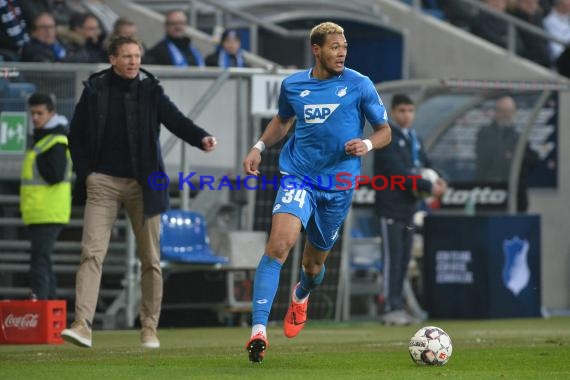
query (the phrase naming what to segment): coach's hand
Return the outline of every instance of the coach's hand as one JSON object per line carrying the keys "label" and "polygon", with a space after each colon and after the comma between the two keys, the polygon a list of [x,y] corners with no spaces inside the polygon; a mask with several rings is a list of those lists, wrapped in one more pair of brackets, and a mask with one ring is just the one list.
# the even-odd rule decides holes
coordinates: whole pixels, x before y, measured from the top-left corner
{"label": "coach's hand", "polygon": [[216,138],[213,136],[205,136],[201,141],[203,150],[206,152],[208,152],[212,151],[216,148],[217,142]]}

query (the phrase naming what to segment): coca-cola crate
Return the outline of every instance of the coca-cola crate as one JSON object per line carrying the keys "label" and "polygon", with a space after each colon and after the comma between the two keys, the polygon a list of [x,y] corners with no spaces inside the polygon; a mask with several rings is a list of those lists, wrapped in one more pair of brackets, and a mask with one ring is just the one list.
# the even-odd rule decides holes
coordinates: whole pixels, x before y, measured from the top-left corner
{"label": "coca-cola crate", "polygon": [[61,332],[66,326],[66,300],[50,300],[46,301],[34,300],[8,300],[4,301],[0,301],[0,344],[62,344]]}

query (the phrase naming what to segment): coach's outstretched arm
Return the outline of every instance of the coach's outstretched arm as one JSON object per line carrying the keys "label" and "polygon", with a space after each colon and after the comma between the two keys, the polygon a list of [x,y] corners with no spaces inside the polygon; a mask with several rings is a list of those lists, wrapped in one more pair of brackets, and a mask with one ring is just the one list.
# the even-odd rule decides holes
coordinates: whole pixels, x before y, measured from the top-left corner
{"label": "coach's outstretched arm", "polygon": [[271,146],[283,139],[287,134],[293,124],[295,119],[294,117],[284,120],[277,115],[275,115],[271,120],[258,142],[253,146],[243,161],[244,172],[248,175],[258,175],[260,174],[258,170],[261,159],[261,154],[266,148]]}

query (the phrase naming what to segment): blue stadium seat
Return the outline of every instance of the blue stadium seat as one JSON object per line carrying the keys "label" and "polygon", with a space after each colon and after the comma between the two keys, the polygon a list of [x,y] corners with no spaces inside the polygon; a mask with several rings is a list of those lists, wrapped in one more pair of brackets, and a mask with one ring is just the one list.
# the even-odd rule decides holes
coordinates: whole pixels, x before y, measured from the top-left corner
{"label": "blue stadium seat", "polygon": [[227,264],[230,260],[226,257],[216,255],[210,248],[206,222],[204,216],[198,212],[179,210],[169,210],[161,215],[161,233],[160,237],[161,261],[211,265],[222,264]]}

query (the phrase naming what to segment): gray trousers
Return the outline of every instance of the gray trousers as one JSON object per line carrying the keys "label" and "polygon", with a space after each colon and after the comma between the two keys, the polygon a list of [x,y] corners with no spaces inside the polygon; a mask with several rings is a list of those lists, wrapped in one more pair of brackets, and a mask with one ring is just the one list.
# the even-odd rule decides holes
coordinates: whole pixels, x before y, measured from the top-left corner
{"label": "gray trousers", "polygon": [[381,217],[380,224],[382,240],[384,272],[384,294],[386,302],[386,311],[404,310],[405,305],[403,294],[403,287],[410,259],[414,230],[412,221],[405,221]]}

